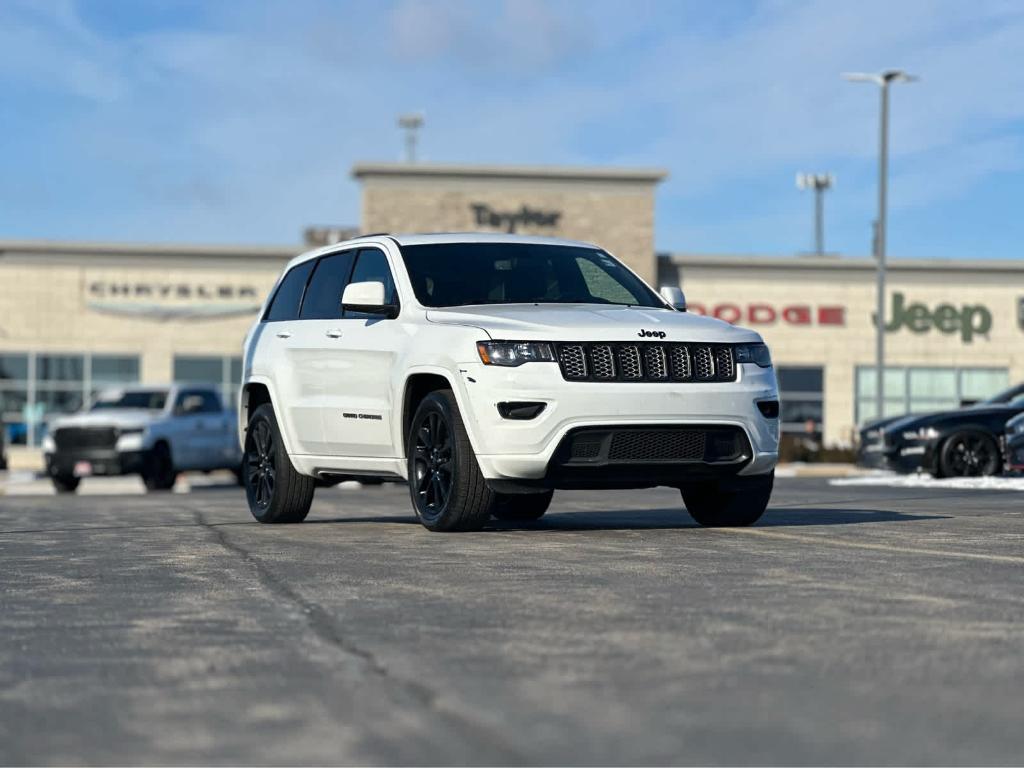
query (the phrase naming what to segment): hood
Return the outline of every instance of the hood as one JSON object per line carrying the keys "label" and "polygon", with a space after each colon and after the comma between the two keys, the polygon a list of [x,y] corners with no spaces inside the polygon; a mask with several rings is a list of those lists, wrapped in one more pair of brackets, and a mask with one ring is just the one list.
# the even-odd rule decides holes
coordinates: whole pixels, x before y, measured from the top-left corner
{"label": "hood", "polygon": [[52,430],[63,427],[115,427],[120,429],[143,428],[147,426],[160,416],[160,412],[140,409],[104,409],[97,411],[85,411],[70,415],[58,417],[52,420],[49,427]]}
{"label": "hood", "polygon": [[[755,331],[736,327],[717,319],[665,309],[585,304],[512,304],[508,305],[482,305],[427,310],[427,319],[432,322],[477,327],[494,339],[520,341],[641,341],[737,343],[762,341]],[[664,337],[647,335],[641,336],[641,331],[664,333]]]}

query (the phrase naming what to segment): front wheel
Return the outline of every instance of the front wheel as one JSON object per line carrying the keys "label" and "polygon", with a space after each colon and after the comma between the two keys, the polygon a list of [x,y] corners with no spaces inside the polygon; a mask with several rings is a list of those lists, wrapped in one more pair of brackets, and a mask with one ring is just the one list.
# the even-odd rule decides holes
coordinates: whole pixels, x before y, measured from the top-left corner
{"label": "front wheel", "polygon": [[158,443],[146,457],[142,477],[145,486],[148,491],[167,491],[173,489],[178,473],[174,467],[170,448],[164,443]]}
{"label": "front wheel", "polygon": [[413,506],[418,518],[425,527],[433,531],[478,530],[486,524],[490,516],[494,495],[482,475],[452,392],[448,390],[438,390],[427,395],[416,410],[407,441],[409,487]]}
{"label": "front wheel", "polygon": [[774,471],[766,475],[747,478],[738,478],[723,482],[704,482],[683,486],[681,493],[686,509],[698,524],[708,527],[738,527],[751,525],[758,521],[766,509],[771,495],[774,479]]}
{"label": "front wheel", "polygon": [[272,405],[264,404],[256,409],[249,421],[246,433],[243,464],[244,481],[247,499],[253,518],[262,523],[298,523],[305,519],[311,506],[316,484],[314,478],[299,474],[292,464],[283,443]]}
{"label": "front wheel", "polygon": [[553,497],[553,491],[549,490],[541,493],[531,494],[512,494],[496,493],[491,513],[496,519],[508,521],[534,521],[540,519],[546,512]]}
{"label": "front wheel", "polygon": [[1002,470],[1002,461],[998,445],[990,435],[978,431],[967,430],[955,433],[946,440],[941,448],[938,467],[942,477],[971,477],[996,475]]}

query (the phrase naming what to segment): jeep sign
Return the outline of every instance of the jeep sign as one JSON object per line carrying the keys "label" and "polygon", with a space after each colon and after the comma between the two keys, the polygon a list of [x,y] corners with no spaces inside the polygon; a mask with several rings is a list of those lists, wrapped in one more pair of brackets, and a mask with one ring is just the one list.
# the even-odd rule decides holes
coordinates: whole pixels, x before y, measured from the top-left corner
{"label": "jeep sign", "polygon": [[[917,334],[923,334],[935,329],[944,334],[952,334],[959,333],[964,343],[970,343],[976,335],[986,336],[992,327],[992,316],[990,311],[982,305],[964,305],[958,308],[950,304],[941,304],[932,309],[921,303],[905,304],[905,296],[898,292],[892,295],[891,317],[885,327],[887,333],[895,332],[904,327]],[[877,316],[872,314],[872,323],[877,325]]]}

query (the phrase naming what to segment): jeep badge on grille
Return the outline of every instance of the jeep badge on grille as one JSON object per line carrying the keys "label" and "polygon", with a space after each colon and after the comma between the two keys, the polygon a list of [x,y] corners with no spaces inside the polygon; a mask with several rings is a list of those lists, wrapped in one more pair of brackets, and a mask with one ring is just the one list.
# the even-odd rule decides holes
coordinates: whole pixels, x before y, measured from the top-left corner
{"label": "jeep badge on grille", "polygon": [[654,337],[662,339],[666,337],[666,333],[663,331],[649,331],[641,328],[638,333],[638,337]]}

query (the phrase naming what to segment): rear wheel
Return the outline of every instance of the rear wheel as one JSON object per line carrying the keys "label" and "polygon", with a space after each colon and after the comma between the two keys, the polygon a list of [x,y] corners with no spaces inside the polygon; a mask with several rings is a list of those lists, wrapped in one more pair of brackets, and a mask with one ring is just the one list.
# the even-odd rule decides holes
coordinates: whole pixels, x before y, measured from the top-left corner
{"label": "rear wheel", "polygon": [[148,491],[167,491],[173,488],[177,475],[169,446],[165,443],[158,443],[149,453],[145,460],[145,464],[142,474],[143,481]]}
{"label": "rear wheel", "polygon": [[986,476],[998,474],[1002,468],[1002,461],[997,443],[991,436],[982,432],[972,430],[955,433],[945,441],[940,452],[939,467],[942,477],[967,477]]}
{"label": "rear wheel", "polygon": [[244,482],[248,503],[253,517],[261,523],[298,523],[305,519],[311,506],[316,483],[314,478],[299,474],[294,468],[285,449],[271,404],[263,404],[257,408],[250,419],[246,433],[244,452]]}
{"label": "rear wheel", "polygon": [[496,493],[491,513],[496,519],[510,521],[531,521],[540,519],[546,512],[553,498],[553,491],[549,491],[533,494],[510,494]]}
{"label": "rear wheel", "polygon": [[479,530],[489,519],[495,493],[488,486],[480,470],[452,392],[448,390],[438,390],[427,395],[416,410],[407,441],[409,488],[414,509],[423,526],[433,531]]}
{"label": "rear wheel", "polygon": [[72,475],[60,475],[51,475],[52,482],[58,494],[63,494],[74,493],[77,489],[80,483],[81,479]]}
{"label": "rear wheel", "polygon": [[733,480],[724,483],[714,482],[697,483],[683,487],[681,493],[687,511],[700,525],[710,527],[738,527],[751,525],[760,519],[767,507],[773,487],[774,471],[766,475]]}

